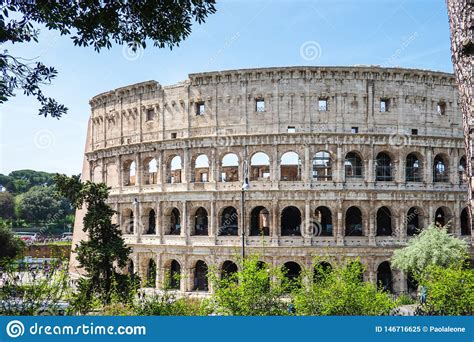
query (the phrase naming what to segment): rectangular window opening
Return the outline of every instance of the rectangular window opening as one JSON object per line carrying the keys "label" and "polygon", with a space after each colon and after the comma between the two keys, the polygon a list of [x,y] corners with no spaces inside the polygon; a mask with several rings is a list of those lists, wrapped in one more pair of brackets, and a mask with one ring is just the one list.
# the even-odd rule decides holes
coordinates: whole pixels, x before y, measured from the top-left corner
{"label": "rectangular window opening", "polygon": [[440,115],[445,115],[446,113],[446,103],[444,102],[439,102],[437,105],[437,113]]}
{"label": "rectangular window opening", "polygon": [[259,98],[255,100],[256,102],[256,112],[264,112],[265,110],[265,102],[263,98]]}
{"label": "rectangular window opening", "polygon": [[294,126],[288,126],[288,131],[286,132],[291,133],[296,133],[296,127]]}
{"label": "rectangular window opening", "polygon": [[412,129],[411,132],[412,135],[418,135],[418,129]]}
{"label": "rectangular window opening", "polygon": [[328,100],[326,99],[319,99],[318,102],[318,110],[321,111],[327,111],[328,109]]}
{"label": "rectangular window opening", "polygon": [[171,133],[171,139],[176,139],[177,137],[177,133]]}
{"label": "rectangular window opening", "polygon": [[390,103],[389,99],[381,99],[380,102],[380,112],[387,112],[389,111],[389,107]]}
{"label": "rectangular window opening", "polygon": [[205,103],[203,102],[197,102],[196,105],[196,114],[197,116],[201,116],[204,115],[205,111]]}
{"label": "rectangular window opening", "polygon": [[358,127],[351,127],[351,133],[358,133]]}
{"label": "rectangular window opening", "polygon": [[151,121],[153,120],[155,116],[155,112],[154,109],[147,109],[146,114],[146,121]]}

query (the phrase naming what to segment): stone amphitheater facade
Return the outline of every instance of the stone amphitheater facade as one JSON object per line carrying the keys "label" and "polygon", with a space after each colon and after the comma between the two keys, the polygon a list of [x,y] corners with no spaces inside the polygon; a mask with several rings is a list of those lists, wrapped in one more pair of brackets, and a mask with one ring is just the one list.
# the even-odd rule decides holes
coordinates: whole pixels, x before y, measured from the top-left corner
{"label": "stone amphitheater facade", "polygon": [[[329,264],[348,257],[359,257],[366,269],[365,279],[379,282],[389,290],[400,293],[410,290],[411,282],[408,276],[390,268],[389,260],[394,250],[405,245],[412,235],[430,223],[447,224],[451,232],[471,242],[471,226],[467,215],[464,144],[461,114],[458,110],[456,85],[453,74],[422,70],[358,66],[354,67],[293,67],[246,69],[190,74],[186,81],[168,87],[149,81],[120,88],[95,96],[90,102],[91,109],[82,178],[106,183],[111,187],[110,204],[117,212],[116,219],[126,241],[133,249],[128,271],[138,273],[149,287],[171,286],[182,292],[206,293],[211,290],[204,275],[210,266],[225,273],[235,271],[244,245],[245,253],[259,255],[262,261],[274,266],[286,266],[290,278],[304,268],[311,268],[316,255]],[[81,222],[83,213],[78,211],[74,233],[74,244],[84,238]],[[166,274],[179,275],[181,279],[165,284]],[[249,185],[242,202],[242,183]],[[76,261],[72,258],[71,271],[76,272]]]}

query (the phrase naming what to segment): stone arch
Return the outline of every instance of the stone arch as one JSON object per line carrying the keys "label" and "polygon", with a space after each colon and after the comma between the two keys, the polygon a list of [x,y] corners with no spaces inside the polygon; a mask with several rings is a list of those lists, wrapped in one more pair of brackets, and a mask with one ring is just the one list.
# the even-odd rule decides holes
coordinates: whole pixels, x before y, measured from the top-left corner
{"label": "stone arch", "polygon": [[469,221],[469,217],[468,208],[466,207],[461,211],[460,218],[461,231],[461,235],[471,235],[471,226]]}
{"label": "stone arch", "polygon": [[281,215],[281,236],[301,236],[301,231],[302,217],[300,209],[295,206],[287,206],[282,210]]}
{"label": "stone arch", "polygon": [[229,236],[227,235],[238,236],[238,213],[236,208],[232,206],[228,206],[223,208],[219,216],[219,224],[218,235],[221,236]]}
{"label": "stone arch", "polygon": [[145,208],[144,222],[143,222],[145,229],[144,234],[156,234],[156,214],[154,209],[150,208],[146,209]]}
{"label": "stone arch", "polygon": [[143,180],[144,184],[148,185],[149,184],[157,184],[158,182],[157,176],[158,172],[158,164],[156,159],[152,157],[148,157],[144,159],[143,164],[144,165],[143,172]]}
{"label": "stone arch", "polygon": [[443,227],[448,225],[449,223],[448,230],[452,224],[452,223],[449,222],[451,221],[453,217],[449,208],[444,206],[441,206],[436,210],[434,219],[434,223],[438,226]]}
{"label": "stone arch", "polygon": [[134,223],[135,219],[134,214],[132,209],[128,208],[124,208],[122,211],[122,222],[123,232],[126,234],[133,234],[134,232]]}
{"label": "stone arch", "polygon": [[149,287],[154,288],[156,287],[156,284],[157,270],[155,261],[153,259],[149,259],[146,276],[145,287]]}
{"label": "stone arch", "polygon": [[128,159],[123,162],[123,185],[126,186],[132,186],[136,184],[136,164],[134,160],[132,159]]}
{"label": "stone arch", "polygon": [[298,153],[291,151],[283,153],[280,159],[280,181],[301,181],[301,174],[302,166],[301,159]]}
{"label": "stone arch", "polygon": [[260,205],[252,208],[250,215],[250,236],[258,236],[262,235],[265,236],[269,236],[270,232],[270,214],[267,208]]}
{"label": "stone arch", "polygon": [[314,154],[312,161],[312,178],[318,181],[332,181],[332,158],[330,152],[322,150]]}
{"label": "stone arch", "polygon": [[171,207],[164,211],[164,230],[165,228],[164,234],[167,235],[180,235],[181,229],[181,214],[179,209],[175,207]]}
{"label": "stone arch", "polygon": [[423,179],[423,166],[422,157],[416,152],[412,152],[407,155],[406,159],[405,168],[405,178],[406,182],[421,182]]}
{"label": "stone arch", "polygon": [[208,212],[204,207],[200,206],[195,209],[192,215],[192,224],[193,230],[191,235],[208,235],[209,233],[209,219]]}
{"label": "stone arch", "polygon": [[299,263],[292,261],[288,261],[282,267],[284,275],[287,280],[292,283],[299,283],[301,280],[302,268],[299,264]]}
{"label": "stone arch", "polygon": [[359,208],[355,206],[351,206],[346,210],[345,217],[345,236],[363,236],[363,217],[362,212]]}
{"label": "stone arch", "polygon": [[375,177],[376,181],[392,181],[393,179],[393,165],[391,156],[386,152],[381,152],[377,154],[375,162]]}
{"label": "stone arch", "polygon": [[466,168],[467,167],[466,162],[466,157],[464,154],[459,160],[458,166],[458,170],[459,182],[460,184],[467,181]]}
{"label": "stone arch", "polygon": [[191,181],[194,182],[200,182],[204,183],[209,181],[210,169],[210,165],[208,156],[205,154],[201,153],[194,157],[192,161],[192,177]]}
{"label": "stone arch", "polygon": [[250,180],[256,181],[261,180],[270,180],[270,157],[264,152],[256,152],[251,156],[250,171]]}
{"label": "stone arch", "polygon": [[333,228],[332,215],[331,211],[328,207],[324,206],[319,206],[315,209],[314,213],[315,225],[314,225],[317,230],[312,233],[317,236],[333,236]]}
{"label": "stone arch", "polygon": [[423,211],[420,207],[414,206],[409,209],[407,213],[406,219],[407,229],[407,234],[408,236],[412,236],[418,234],[423,229],[424,221],[424,216]]}
{"label": "stone arch", "polygon": [[347,153],[345,157],[344,162],[345,175],[346,179],[359,178],[363,178],[363,160],[359,151],[352,151]]}
{"label": "stone arch", "polygon": [[166,273],[165,278],[166,282],[165,286],[170,289],[177,290],[181,289],[180,288],[182,275],[181,274],[181,265],[179,261],[175,259],[170,259],[164,266]]}
{"label": "stone arch", "polygon": [[449,160],[445,154],[437,154],[434,159],[433,162],[433,182],[449,182]]}
{"label": "stone arch", "polygon": [[233,153],[226,153],[222,158],[221,162],[221,166],[220,181],[225,182],[235,182],[239,181],[239,158],[237,154]]}
{"label": "stone arch", "polygon": [[193,290],[196,291],[208,291],[209,289],[208,276],[208,268],[207,264],[203,261],[199,260],[195,263],[194,268],[193,281]]}
{"label": "stone arch", "polygon": [[181,183],[182,181],[182,168],[183,170],[182,159],[180,155],[178,155],[174,154],[169,157],[166,166],[166,170],[167,170],[166,174],[167,180],[166,178],[167,183]]}
{"label": "stone arch", "polygon": [[390,293],[393,293],[393,277],[391,267],[389,262],[388,261],[384,261],[379,264],[376,274],[377,274],[377,286],[386,291]]}
{"label": "stone arch", "polygon": [[376,217],[376,235],[379,236],[391,236],[393,232],[392,215],[391,210],[386,206],[382,206],[377,210]]}
{"label": "stone arch", "polygon": [[228,260],[227,260],[225,261],[224,261],[220,269],[221,271],[221,277],[222,279],[231,277],[234,274],[238,272],[238,268],[237,264],[232,261]]}

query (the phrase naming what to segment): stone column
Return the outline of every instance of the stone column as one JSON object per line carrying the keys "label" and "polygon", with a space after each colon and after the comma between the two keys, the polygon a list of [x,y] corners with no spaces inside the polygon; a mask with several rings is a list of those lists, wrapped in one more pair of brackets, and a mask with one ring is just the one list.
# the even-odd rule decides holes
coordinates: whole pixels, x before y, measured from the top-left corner
{"label": "stone column", "polygon": [[312,160],[310,156],[310,150],[308,145],[305,145],[304,152],[304,158],[302,180],[306,182],[310,182],[311,180],[311,172]]}
{"label": "stone column", "polygon": [[406,175],[405,174],[405,168],[406,158],[403,158],[403,154],[404,153],[400,152],[398,163],[397,171],[395,181],[399,184],[401,184],[405,182]]}
{"label": "stone column", "polygon": [[460,214],[461,210],[460,206],[461,204],[457,202],[455,202],[453,214],[453,216],[451,220],[451,227],[450,231],[456,235],[456,236],[460,236],[461,235],[461,231]]}
{"label": "stone column", "polygon": [[182,222],[180,234],[181,237],[185,237],[187,242],[187,240],[189,235],[188,218],[187,207],[187,203],[186,201],[182,201],[182,215],[181,220]]}
{"label": "stone column", "polygon": [[332,166],[334,168],[333,173],[334,180],[337,184],[338,183],[344,182],[344,157],[342,154],[342,147],[339,145],[337,145],[336,159],[331,160]]}
{"label": "stone column", "polygon": [[337,235],[336,240],[337,245],[339,246],[343,246],[344,244],[344,231],[345,229],[343,221],[343,212],[342,201],[340,200],[338,201],[337,202],[337,207],[336,211],[337,215],[337,225],[335,230]]}
{"label": "stone column", "polygon": [[116,159],[116,163],[118,174],[118,183],[119,192],[121,193],[124,182],[123,177],[123,169],[122,162],[120,154]]}
{"label": "stone column", "polygon": [[157,164],[157,168],[156,183],[161,185],[164,183],[163,180],[163,162],[164,164],[163,158],[163,154],[161,150],[156,156]]}
{"label": "stone column", "polygon": [[160,244],[162,243],[164,232],[162,216],[162,209],[161,202],[157,201],[155,203],[155,234],[160,237],[159,238]]}
{"label": "stone column", "polygon": [[189,149],[185,148],[184,147],[183,152],[182,169],[181,182],[186,183],[190,183],[191,177],[191,168],[189,154]]}
{"label": "stone column", "polygon": [[136,175],[135,186],[138,186],[139,190],[141,188],[142,182],[142,172],[143,172],[142,168],[141,157],[139,153],[138,152],[135,156],[136,170]]}
{"label": "stone column", "polygon": [[374,246],[376,245],[376,226],[375,217],[376,213],[375,210],[368,209],[368,219],[367,217],[368,224],[368,228],[369,245]]}
{"label": "stone column", "polygon": [[210,205],[210,223],[209,236],[214,238],[216,237],[218,233],[216,227],[216,220],[215,201],[213,200],[211,200]]}
{"label": "stone column", "polygon": [[271,232],[270,233],[273,241],[278,245],[278,240],[280,235],[279,222],[279,205],[277,200],[273,200],[275,201],[272,201],[272,206],[271,210],[272,214],[271,226],[270,228]]}
{"label": "stone column", "polygon": [[209,171],[209,182],[217,182],[218,180],[217,174],[216,173],[218,161],[216,159],[216,149],[214,148],[212,149],[211,150],[210,156]]}
{"label": "stone column", "polygon": [[134,234],[137,238],[137,242],[140,242],[141,234],[141,227],[143,226],[141,223],[141,217],[140,208],[141,206],[138,200],[134,201],[133,205],[134,217],[133,224]]}
{"label": "stone column", "polygon": [[272,148],[271,163],[270,168],[272,169],[271,171],[271,175],[270,179],[273,181],[279,181],[280,179],[279,161],[278,154],[278,150],[277,146],[274,146],[273,150]]}
{"label": "stone column", "polygon": [[426,148],[425,158],[423,166],[425,171],[424,176],[424,181],[430,185],[433,181],[433,162],[432,149],[430,148]]}

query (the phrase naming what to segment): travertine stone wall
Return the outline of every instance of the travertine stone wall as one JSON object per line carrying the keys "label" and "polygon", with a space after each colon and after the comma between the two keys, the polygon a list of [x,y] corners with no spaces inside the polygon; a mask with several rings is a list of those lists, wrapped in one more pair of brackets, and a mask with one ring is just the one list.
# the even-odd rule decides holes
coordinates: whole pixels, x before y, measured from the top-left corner
{"label": "travertine stone wall", "polygon": [[[373,67],[285,67],[236,70],[191,74],[188,80],[172,86],[163,86],[154,81],[139,83],[98,95],[91,100],[91,120],[85,157],[87,165],[83,178],[106,183],[111,187],[110,203],[118,211],[117,222],[121,224],[126,241],[134,248],[132,261],[135,271],[146,277],[151,259],[157,266],[157,287],[163,286],[162,281],[173,260],[178,262],[185,277],[180,284],[180,291],[193,291],[196,287],[196,262],[200,260],[219,267],[227,260],[235,261],[241,250],[241,236],[243,226],[247,253],[258,253],[268,263],[279,266],[291,261],[310,268],[314,255],[326,255],[331,260],[358,256],[367,267],[366,278],[376,282],[378,265],[389,259],[394,249],[407,244],[408,210],[415,207],[423,225],[433,222],[441,212],[445,222],[451,221],[450,231],[472,242],[463,218],[467,187],[462,166],[465,162],[461,113],[457,110],[457,93],[453,74],[432,71]],[[250,181],[242,214],[241,187],[246,169],[252,170],[251,161],[256,152],[264,152],[269,158],[269,178]],[[259,206],[266,207],[268,224],[268,236],[251,236],[252,210]],[[283,235],[282,212],[289,206],[299,209],[300,221],[295,234]],[[330,179],[315,178],[313,157],[322,150],[330,154]],[[237,235],[221,235],[223,211],[232,206],[238,218]],[[361,211],[360,235],[347,234],[346,213],[353,206]],[[237,181],[225,181],[222,174],[226,169],[221,160],[229,153],[237,155],[238,163],[231,171],[239,176]],[[389,209],[392,232],[386,236],[378,234],[378,211],[382,206]],[[322,234],[315,210],[323,205],[331,212],[331,234]],[[352,151],[360,158],[362,175],[351,179],[346,156]],[[419,180],[410,180],[407,174],[407,157],[411,153],[419,159]],[[388,179],[381,179],[377,165],[381,152],[389,156]],[[406,291],[406,276],[393,269],[393,291]],[[176,234],[170,234],[170,213],[174,207],[180,212],[180,231]],[[200,235],[196,216],[200,207],[206,210],[208,228]],[[288,152],[298,153],[299,165],[282,165],[282,156]],[[181,157],[181,171],[174,170],[172,161],[175,156]],[[207,155],[208,165],[196,165],[197,156]],[[76,220],[75,241],[80,239],[81,224]],[[442,168],[435,164],[442,159]]]}

